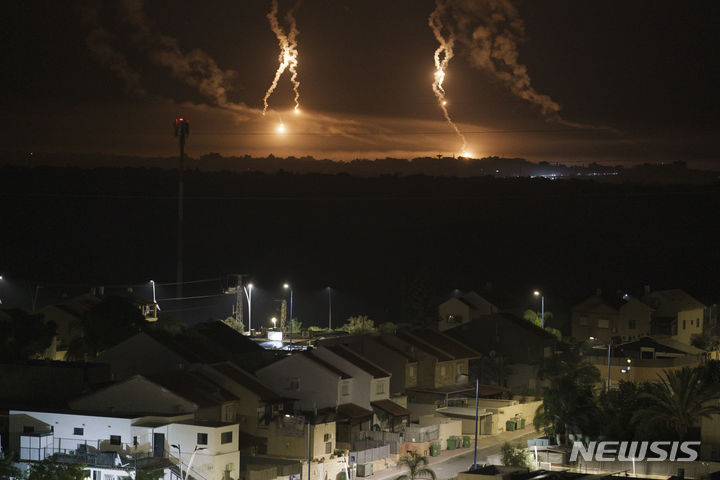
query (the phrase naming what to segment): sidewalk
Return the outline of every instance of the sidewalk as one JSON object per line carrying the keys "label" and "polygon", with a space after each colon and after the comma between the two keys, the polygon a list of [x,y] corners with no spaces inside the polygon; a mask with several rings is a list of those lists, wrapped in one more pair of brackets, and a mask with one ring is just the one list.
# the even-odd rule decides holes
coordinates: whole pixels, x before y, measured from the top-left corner
{"label": "sidewalk", "polygon": [[[486,435],[478,437],[478,456],[481,457],[482,450],[502,445],[506,442],[523,442],[528,439],[534,438],[543,434],[536,432],[532,427],[528,429],[500,433],[496,435]],[[474,452],[474,439],[471,439],[471,447],[467,448],[460,448],[453,450],[442,450],[440,454],[436,457],[428,456],[429,466],[442,463],[459,456],[466,454],[470,454]],[[372,480],[382,480],[390,478],[394,478],[406,472],[405,469],[398,467],[390,467],[386,469],[379,471],[368,478]],[[470,459],[468,466],[472,463],[472,459]]]}

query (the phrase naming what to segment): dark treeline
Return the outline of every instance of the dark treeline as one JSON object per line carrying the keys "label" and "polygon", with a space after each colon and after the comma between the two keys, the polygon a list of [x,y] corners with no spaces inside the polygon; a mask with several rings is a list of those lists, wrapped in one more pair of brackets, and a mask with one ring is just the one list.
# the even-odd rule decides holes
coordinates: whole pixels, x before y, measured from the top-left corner
{"label": "dark treeline", "polygon": [[[498,178],[530,177],[563,178],[578,178],[591,177],[596,180],[614,183],[669,184],[677,183],[696,184],[708,184],[718,180],[718,172],[689,169],[685,162],[677,162],[666,164],[644,164],[630,167],[603,165],[596,163],[584,165],[568,165],[544,162],[534,163],[521,158],[486,157],[480,159],[425,157],[409,159],[398,158],[368,159],[357,159],[347,162],[319,159],[310,156],[296,157],[252,157],[248,155],[240,157],[225,157],[216,153],[209,153],[198,158],[186,157],[186,169],[210,172],[251,172],[274,173],[281,171],[295,173],[349,174],[354,176],[371,177],[383,175],[416,175],[462,177],[491,176]],[[32,166],[70,166],[88,168],[106,167],[177,168],[177,157],[141,157],[89,154],[84,155],[55,153],[6,152],[0,155],[0,163],[7,165]]]}
{"label": "dark treeline", "polygon": [[[645,283],[655,288],[684,288],[704,302],[717,302],[717,275],[720,259],[719,185],[667,186],[612,185],[589,180],[501,179],[486,176],[469,178],[382,175],[370,178],[342,174],[236,173],[189,171],[185,172],[185,278],[190,279],[238,272],[254,274],[259,283],[291,279],[299,292],[330,286],[364,301],[364,312],[378,321],[412,321],[435,316],[437,302],[455,289],[474,289],[504,307],[534,306],[531,289],[543,288],[549,309],[561,319],[571,304],[599,288],[640,293]],[[4,275],[31,280],[109,284],[147,280],[172,281],[175,275],[177,172],[156,168],[72,168],[7,166],[0,169],[0,196],[2,200],[0,266]],[[314,318],[326,312],[302,312],[305,325],[320,324]]]}

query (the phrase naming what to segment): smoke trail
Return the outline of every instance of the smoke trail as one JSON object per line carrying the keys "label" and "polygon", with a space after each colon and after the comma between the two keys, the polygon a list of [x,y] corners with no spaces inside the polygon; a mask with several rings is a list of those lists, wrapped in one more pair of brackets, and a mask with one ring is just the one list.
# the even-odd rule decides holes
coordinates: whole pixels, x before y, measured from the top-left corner
{"label": "smoke trail", "polygon": [[209,55],[200,49],[194,49],[186,53],[181,50],[176,39],[153,31],[151,24],[143,9],[143,0],[124,0],[121,5],[123,20],[129,24],[134,30],[131,36],[132,41],[157,65],[168,68],[174,77],[197,89],[202,94],[214,100],[217,104],[222,106],[228,104],[226,84],[237,74],[229,70],[224,72]]}
{"label": "smoke trail", "polygon": [[300,85],[297,79],[298,52],[297,49],[297,36],[299,33],[294,16],[294,12],[300,6],[300,0],[298,0],[290,10],[286,14],[285,19],[289,26],[287,35],[279,24],[278,15],[278,0],[272,0],[272,7],[267,16],[272,30],[277,37],[280,50],[278,58],[279,65],[272,82],[265,95],[263,101],[264,105],[263,112],[264,116],[268,108],[268,99],[274,91],[280,78],[286,69],[290,71],[291,75],[290,79],[293,85],[295,106],[294,111],[299,114],[299,89]]}
{"label": "smoke trail", "polygon": [[107,68],[112,71],[123,81],[125,89],[128,93],[138,96],[142,96],[146,95],[146,91],[141,84],[139,72],[131,67],[125,55],[114,48],[110,42],[116,38],[102,27],[100,20],[100,14],[95,4],[87,4],[83,6],[82,21],[91,28],[85,40],[87,46],[93,57]]}
{"label": "smoke trail", "polygon": [[454,25],[457,40],[462,43],[475,67],[487,71],[508,88],[514,95],[535,105],[546,120],[577,128],[601,129],[618,132],[610,127],[588,125],[564,120],[560,114],[561,106],[550,97],[538,92],[533,88],[526,66],[519,63],[518,43],[525,37],[525,26],[516,9],[509,0],[437,0],[438,6],[435,11],[446,15],[445,23]]}
{"label": "smoke trail", "polygon": [[435,9],[430,16],[428,22],[439,44],[438,48],[434,51],[434,60],[435,70],[432,88],[441,109],[447,122],[454,130],[462,142],[461,152],[465,152],[467,148],[466,138],[460,131],[449,115],[445,93],[443,86],[445,75],[448,65],[454,54],[453,49],[455,40],[453,31],[449,32],[447,38],[443,35],[443,23],[441,18],[444,8],[442,2],[438,0]]}

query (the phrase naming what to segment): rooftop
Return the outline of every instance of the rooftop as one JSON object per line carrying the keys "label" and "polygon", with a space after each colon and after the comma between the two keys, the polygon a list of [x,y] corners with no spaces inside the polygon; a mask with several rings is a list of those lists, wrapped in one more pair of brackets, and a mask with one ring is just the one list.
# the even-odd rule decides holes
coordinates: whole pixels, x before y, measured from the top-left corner
{"label": "rooftop", "polygon": [[373,376],[373,378],[383,378],[390,377],[390,373],[382,369],[356,353],[341,345],[333,345],[325,347],[333,353],[349,362]]}

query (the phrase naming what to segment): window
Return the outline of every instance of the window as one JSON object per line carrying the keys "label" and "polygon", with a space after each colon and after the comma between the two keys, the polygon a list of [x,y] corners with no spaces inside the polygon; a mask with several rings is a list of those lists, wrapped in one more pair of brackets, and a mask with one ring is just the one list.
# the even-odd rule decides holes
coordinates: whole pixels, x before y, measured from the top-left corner
{"label": "window", "polygon": [[117,435],[111,435],[110,438],[110,444],[113,445],[121,445],[121,436]]}
{"label": "window", "polygon": [[208,443],[208,434],[206,433],[198,433],[197,436],[197,442],[195,442],[199,445],[207,445]]}
{"label": "window", "polygon": [[348,396],[349,394],[349,386],[347,383],[343,383],[341,387],[341,392],[342,396]]}
{"label": "window", "polygon": [[587,316],[583,315],[582,314],[579,318],[579,325],[582,326],[588,326],[589,324]]}
{"label": "window", "polygon": [[384,386],[385,386],[384,382],[381,381],[376,384],[376,394],[381,394],[385,393],[385,391]]}
{"label": "window", "polygon": [[463,364],[462,363],[458,363],[456,366],[456,373],[458,374],[462,374],[462,368]]}
{"label": "window", "polygon": [[414,377],[415,375],[415,367],[413,366],[409,366],[409,377]]}
{"label": "window", "polygon": [[222,432],[221,435],[221,444],[227,444],[232,442],[232,431],[227,431],[229,432]]}
{"label": "window", "polygon": [[325,445],[325,454],[331,454],[332,452],[332,442],[327,442]]}
{"label": "window", "polygon": [[138,446],[138,438],[137,436],[133,436],[133,446]]}
{"label": "window", "polygon": [[698,317],[696,320],[696,326],[698,326],[699,328],[700,324],[700,320]]}
{"label": "window", "polygon": [[300,379],[296,377],[290,379],[289,384],[289,388],[287,388],[291,391],[298,391],[299,387]]}
{"label": "window", "polygon": [[609,328],[609,320],[604,318],[600,318],[599,320],[598,318],[598,328]]}
{"label": "window", "polygon": [[324,436],[323,441],[326,442],[330,441],[332,438],[332,434],[328,433],[327,432]]}
{"label": "window", "polygon": [[77,435],[81,436],[84,435],[84,428],[76,427],[75,426],[73,433],[73,435]]}
{"label": "window", "polygon": [[683,319],[683,327],[682,327],[684,331],[686,328],[686,321],[687,320]]}
{"label": "window", "polygon": [[441,376],[445,376],[446,374],[446,366],[441,366],[440,370],[440,374]]}
{"label": "window", "polygon": [[636,321],[634,318],[630,318],[628,321],[628,329],[632,329],[632,330],[636,329]]}
{"label": "window", "polygon": [[23,426],[23,433],[26,434],[30,433],[34,433],[34,426]]}

